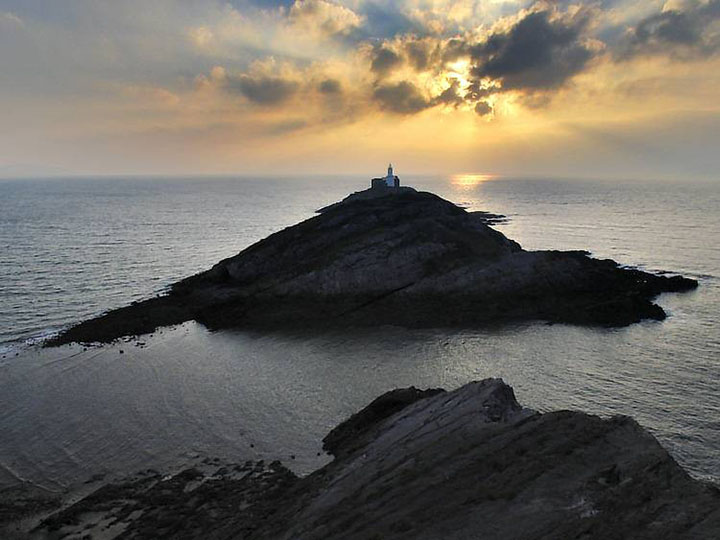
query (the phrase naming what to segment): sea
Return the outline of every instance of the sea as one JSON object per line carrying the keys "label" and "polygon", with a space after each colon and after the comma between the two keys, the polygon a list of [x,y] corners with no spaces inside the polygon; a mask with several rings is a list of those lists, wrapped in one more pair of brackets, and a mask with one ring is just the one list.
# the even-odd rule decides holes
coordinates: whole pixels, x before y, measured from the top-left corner
{"label": "sea", "polygon": [[631,415],[647,428],[683,467],[698,479],[720,480],[720,181],[632,181],[502,177],[479,174],[441,176],[402,176],[402,184],[433,192],[471,210],[483,210],[508,216],[496,228],[528,249],[579,249],[648,271],[683,275],[699,280],[697,291],[662,295],[657,299],[669,318],[612,329],[532,322],[478,330],[410,330],[398,327],[305,333],[261,333],[238,330],[210,332],[194,321],[106,346],[43,348],[41,342],[67,326],[110,309],[163,293],[172,282],[206,269],[276,231],[313,216],[315,210],[367,186],[368,179],[362,176],[141,178],[137,177],[68,178],[0,180],[0,489],[23,484],[61,493],[90,478],[111,478],[150,468],[169,470],[211,457],[240,462],[249,459],[281,460],[302,475],[328,462],[321,440],[332,427],[385,391],[405,386],[456,388],[472,380],[499,376],[512,386],[520,403],[540,411],[575,409],[602,416]]}

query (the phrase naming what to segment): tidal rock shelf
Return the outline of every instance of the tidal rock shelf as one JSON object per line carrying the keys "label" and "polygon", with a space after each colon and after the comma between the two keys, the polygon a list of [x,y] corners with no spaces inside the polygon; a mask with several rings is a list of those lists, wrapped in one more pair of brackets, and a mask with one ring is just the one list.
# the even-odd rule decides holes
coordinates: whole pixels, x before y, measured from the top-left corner
{"label": "tidal rock shelf", "polygon": [[159,327],[195,320],[211,329],[234,328],[281,330],[316,327],[352,327],[394,325],[409,327],[477,327],[514,321],[533,320],[590,325],[623,326],[645,319],[663,320],[665,312],[652,301],[659,293],[685,291],[697,287],[697,281],[679,276],[669,277],[621,267],[613,260],[598,260],[581,251],[528,251],[490,226],[501,217],[493,214],[468,211],[431,193],[401,188],[360,192],[319,211],[318,215],[274,234],[204,272],[172,284],[168,294],[121,308],[70,328],[51,341],[48,346],[74,342],[108,342],[121,337],[149,333]]}
{"label": "tidal rock shelf", "polygon": [[540,414],[517,403],[512,388],[499,379],[485,379],[451,391],[408,388],[388,392],[330,432],[324,440],[326,450],[334,456],[332,463],[300,479],[279,463],[217,464],[204,472],[192,468],[170,477],[151,471],[132,480],[106,486],[45,519],[33,532],[40,538],[87,534],[94,538],[172,539],[416,539],[421,540],[482,538],[490,540],[605,539],[717,539],[720,535],[720,489],[691,478],[644,429],[629,417],[600,418],[579,412],[559,411]]}

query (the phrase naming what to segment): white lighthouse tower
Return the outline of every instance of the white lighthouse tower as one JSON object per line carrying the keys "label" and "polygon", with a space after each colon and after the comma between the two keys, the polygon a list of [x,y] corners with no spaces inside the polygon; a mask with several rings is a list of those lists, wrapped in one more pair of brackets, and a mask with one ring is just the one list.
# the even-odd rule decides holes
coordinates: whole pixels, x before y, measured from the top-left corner
{"label": "white lighthouse tower", "polygon": [[396,187],[395,184],[395,176],[393,170],[393,169],[391,162],[388,166],[387,175],[385,178],[385,180],[387,187]]}

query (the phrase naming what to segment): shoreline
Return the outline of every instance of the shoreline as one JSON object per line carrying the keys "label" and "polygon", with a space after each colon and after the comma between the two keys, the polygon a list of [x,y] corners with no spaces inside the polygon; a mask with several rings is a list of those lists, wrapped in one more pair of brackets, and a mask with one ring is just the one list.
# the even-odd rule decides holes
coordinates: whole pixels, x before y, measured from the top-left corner
{"label": "shoreline", "polygon": [[[518,404],[511,388],[498,379],[486,379],[449,391],[439,389],[423,392],[410,388],[385,393],[334,428],[324,439],[324,447],[335,459],[307,476],[297,477],[280,462],[250,461],[240,463],[208,458],[174,473],[145,470],[125,478],[86,484],[85,494],[64,502],[30,498],[15,504],[16,514],[6,505],[1,508],[7,532],[35,536],[98,533],[110,539],[123,532],[134,538],[214,538],[237,536],[243,538],[327,538],[340,533],[350,538],[366,538],[376,533],[385,538],[430,538],[483,533],[490,538],[545,538],[549,530],[562,537],[584,531],[586,539],[603,538],[610,533],[640,537],[649,531],[678,538],[711,539],[720,528],[720,486],[691,479],[649,433],[628,417],[599,418],[579,412],[563,411],[539,413]],[[484,519],[471,518],[479,512]]]}

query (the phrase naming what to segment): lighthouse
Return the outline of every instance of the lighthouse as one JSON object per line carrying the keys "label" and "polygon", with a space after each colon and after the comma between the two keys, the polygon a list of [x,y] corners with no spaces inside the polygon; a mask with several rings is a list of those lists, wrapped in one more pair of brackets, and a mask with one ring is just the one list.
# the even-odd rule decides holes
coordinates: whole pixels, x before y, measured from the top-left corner
{"label": "lighthouse", "polygon": [[385,178],[386,184],[389,187],[398,187],[396,186],[395,185],[395,176],[393,170],[393,168],[391,162],[388,166],[387,175]]}
{"label": "lighthouse", "polygon": [[395,188],[400,187],[400,182],[399,177],[395,175],[392,164],[390,163],[387,170],[387,176],[380,178],[373,178],[371,182],[371,188]]}

